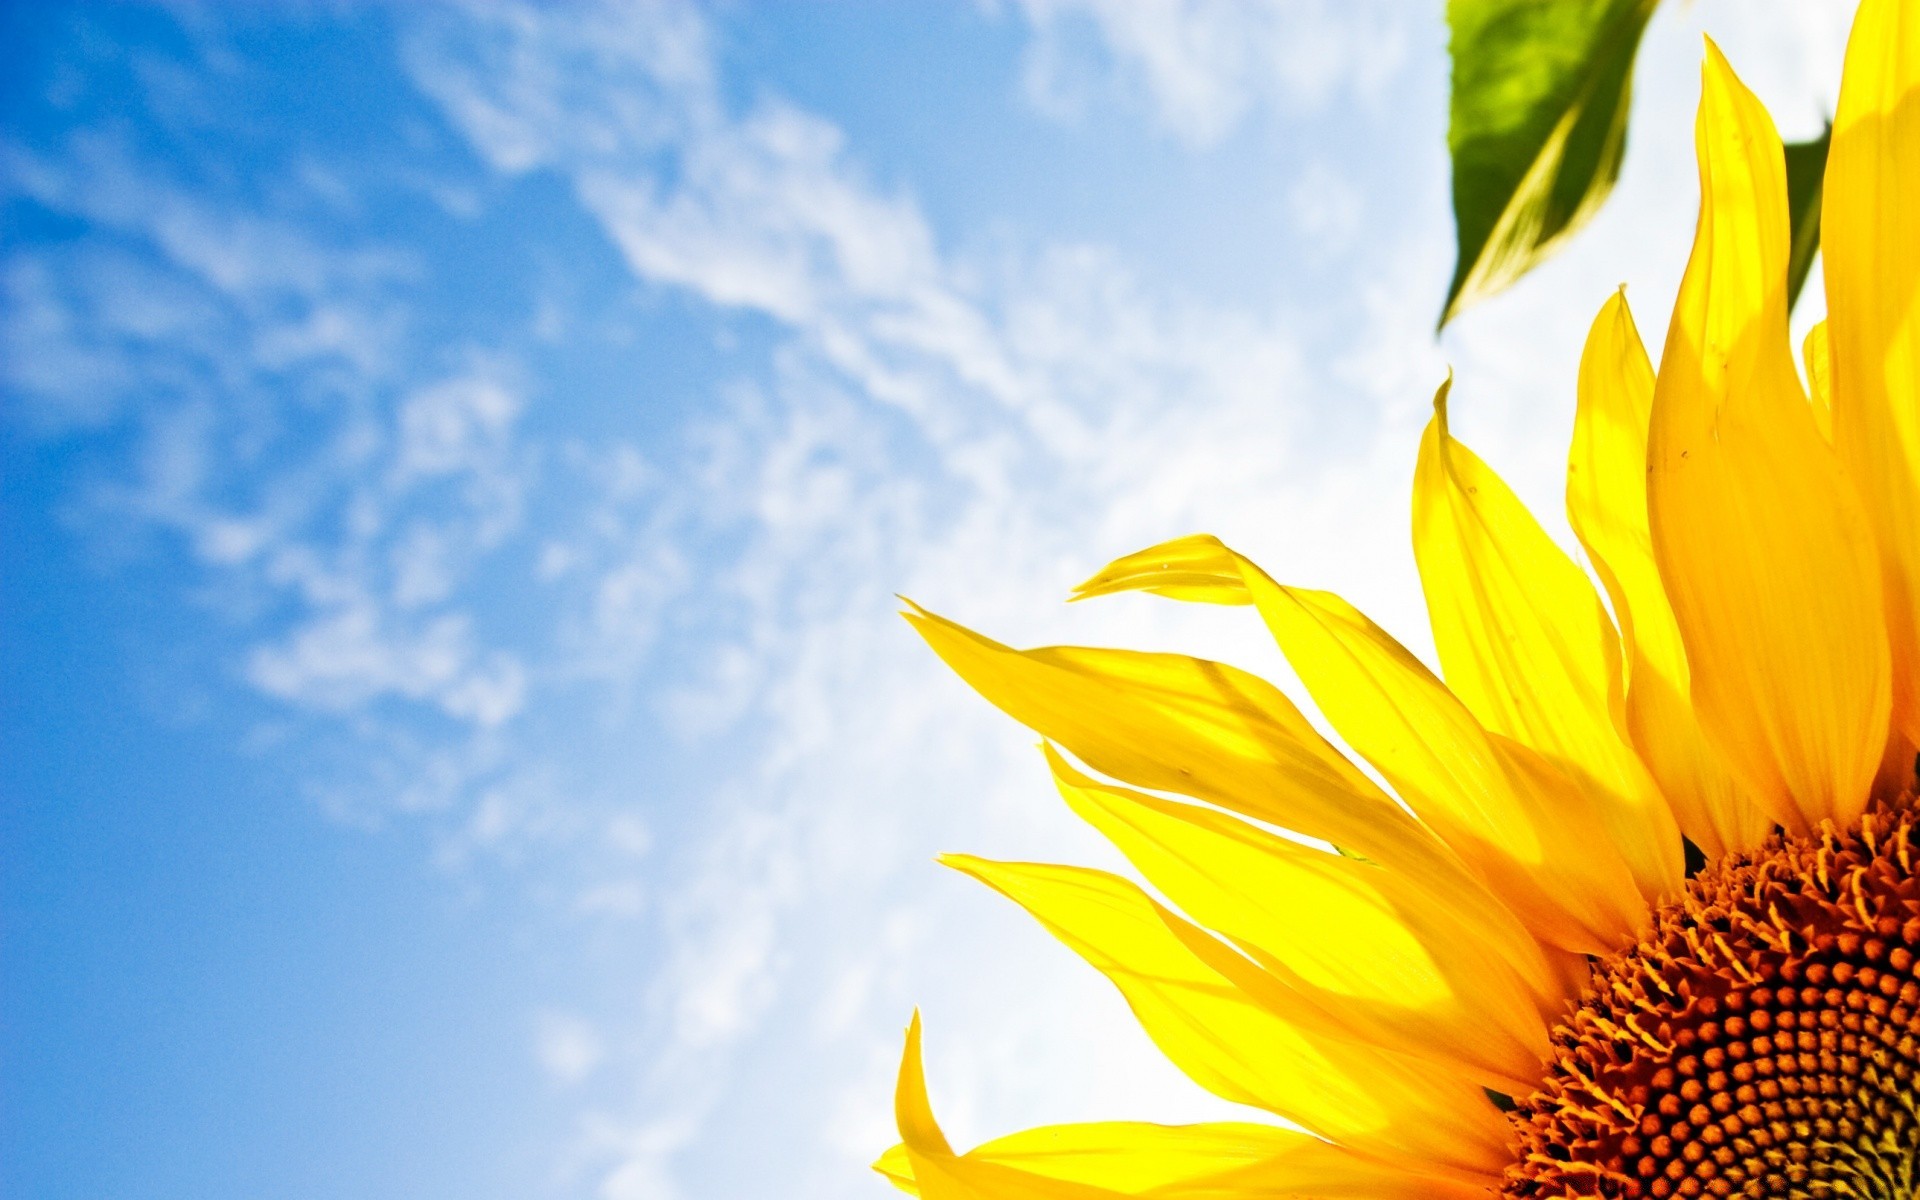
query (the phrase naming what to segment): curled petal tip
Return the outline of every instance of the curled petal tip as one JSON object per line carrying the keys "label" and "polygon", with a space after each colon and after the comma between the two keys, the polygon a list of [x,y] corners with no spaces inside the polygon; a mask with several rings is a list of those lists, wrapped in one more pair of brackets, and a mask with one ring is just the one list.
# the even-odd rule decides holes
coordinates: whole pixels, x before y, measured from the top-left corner
{"label": "curled petal tip", "polygon": [[1449,364],[1446,377],[1438,387],[1433,399],[1434,418],[1443,432],[1447,429],[1448,417],[1448,403],[1454,380],[1453,368]]}

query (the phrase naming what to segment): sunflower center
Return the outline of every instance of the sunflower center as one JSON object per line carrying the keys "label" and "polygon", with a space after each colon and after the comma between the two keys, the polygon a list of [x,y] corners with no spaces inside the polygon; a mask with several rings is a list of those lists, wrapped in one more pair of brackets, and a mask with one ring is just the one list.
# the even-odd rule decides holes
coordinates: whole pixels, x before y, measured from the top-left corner
{"label": "sunflower center", "polygon": [[1597,966],[1578,1010],[1555,1031],[1556,1054],[1541,1088],[1512,1111],[1519,1148],[1502,1190],[1512,1197],[1847,1197],[1856,1200],[1914,1200],[1920,1196],[1920,883],[1913,868],[1920,855],[1919,815],[1911,793],[1900,803],[1868,814],[1850,827],[1806,837],[1775,837],[1758,850],[1720,860],[1691,880],[1682,898],[1661,908],[1645,941]]}

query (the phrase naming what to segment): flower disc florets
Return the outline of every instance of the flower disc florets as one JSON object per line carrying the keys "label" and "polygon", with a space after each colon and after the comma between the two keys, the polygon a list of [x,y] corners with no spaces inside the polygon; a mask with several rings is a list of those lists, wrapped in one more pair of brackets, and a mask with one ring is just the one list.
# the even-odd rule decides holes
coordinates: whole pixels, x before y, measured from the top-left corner
{"label": "flower disc florets", "polygon": [[1691,880],[1683,897],[1658,911],[1650,936],[1628,951],[1595,965],[1592,983],[1573,1017],[1555,1030],[1556,1055],[1544,1086],[1513,1111],[1521,1148],[1505,1179],[1505,1194],[1518,1197],[1851,1197],[1860,1200],[1907,1200],[1920,1194],[1920,889],[1914,870],[1920,847],[1913,793],[1839,830],[1827,824],[1815,836],[1776,836],[1755,851],[1722,859]]}

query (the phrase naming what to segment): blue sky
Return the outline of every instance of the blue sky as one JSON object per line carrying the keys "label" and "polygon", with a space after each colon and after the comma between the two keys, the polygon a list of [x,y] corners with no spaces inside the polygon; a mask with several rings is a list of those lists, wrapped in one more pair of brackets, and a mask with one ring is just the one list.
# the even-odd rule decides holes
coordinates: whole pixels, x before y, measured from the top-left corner
{"label": "blue sky", "polygon": [[1430,332],[1449,268],[1441,4],[1026,1],[976,4],[8,6],[0,10],[0,238],[0,1189],[41,1197],[605,1197],[611,1200],[874,1196],[900,1028],[922,1006],[935,1102],[962,1143],[1040,1120],[1189,1117],[1222,1110],[1157,1060],[1116,997],[1016,913],[930,862],[937,850],[1111,862],[1052,797],[1030,740],[950,681],[894,614],[898,592],[1010,640],[1164,645],[1230,659],[1291,681],[1245,620],[1127,597],[1066,609],[1064,589],[1114,555],[1199,528],[1221,533],[1289,580],[1340,590],[1417,648],[1425,642],[1406,534],[1407,475],[1433,386],[1455,368],[1455,423],[1553,526],[1578,344],[1591,312],[1622,280],[1655,342],[1692,232],[1690,124],[1701,29],[1713,32],[1792,137],[1810,134],[1832,102],[1848,5],[1713,2],[1663,9],[1648,35],[1627,172],[1616,200],[1570,252],[1436,341]]}

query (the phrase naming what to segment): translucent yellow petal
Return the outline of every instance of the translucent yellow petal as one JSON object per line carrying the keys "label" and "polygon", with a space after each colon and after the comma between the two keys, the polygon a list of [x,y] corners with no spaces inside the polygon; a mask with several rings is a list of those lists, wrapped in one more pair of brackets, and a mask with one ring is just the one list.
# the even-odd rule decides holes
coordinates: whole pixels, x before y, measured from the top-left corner
{"label": "translucent yellow petal", "polygon": [[[1304,1133],[1243,1122],[1163,1127],[1134,1121],[1039,1127],[987,1142],[948,1165],[947,1176],[969,1186],[968,1200],[1001,1200],[1038,1180],[1100,1189],[1100,1197],[1149,1197],[1160,1200],[1272,1200],[1279,1197],[1312,1197],[1316,1200],[1472,1200],[1486,1196],[1485,1185],[1415,1173],[1374,1162]],[[905,1192],[919,1194],[903,1144],[885,1154],[874,1167]]]}
{"label": "translucent yellow petal", "polygon": [[1161,1191],[1278,1159],[1305,1149],[1332,1148],[1308,1134],[1267,1125],[1237,1122],[1180,1126],[1166,1126],[1140,1122],[1105,1122],[1033,1128],[984,1143],[968,1153],[967,1158],[1014,1168],[1039,1176],[1094,1185],[1127,1195]]}
{"label": "translucent yellow petal", "polygon": [[1647,919],[1647,904],[1589,793],[1560,767],[1524,746],[1488,731],[1418,659],[1349,604],[1332,594],[1281,586],[1252,569],[1248,581],[1262,615],[1322,711],[1347,743],[1378,768],[1404,800],[1488,881],[1489,886],[1544,940],[1580,953],[1605,953],[1632,939]]}
{"label": "translucent yellow petal", "polygon": [[[1097,1188],[1107,1195],[1156,1197],[1236,1193],[1219,1191],[1223,1179],[1253,1167],[1272,1167],[1284,1161],[1304,1168],[1317,1160],[1345,1161],[1349,1176],[1378,1178],[1383,1172],[1306,1133],[1265,1125],[1229,1122],[1168,1127],[1142,1122],[1100,1122],[1034,1128],[989,1141],[968,1152],[951,1170],[954,1175],[971,1176],[973,1182],[1003,1187],[1010,1173]],[[905,1191],[916,1191],[904,1143],[874,1165]]]}
{"label": "translucent yellow petal", "polygon": [[895,1114],[902,1143],[875,1163],[874,1168],[903,1190],[930,1200],[983,1200],[990,1195],[997,1200],[1107,1200],[1113,1193],[1095,1187],[1058,1180],[1047,1180],[985,1164],[971,1168],[954,1153],[933,1115],[927,1094],[922,1061],[920,1018],[916,1010],[909,1027],[895,1092]]}
{"label": "translucent yellow petal", "polygon": [[917,608],[905,616],[949,666],[990,702],[1105,775],[1143,787],[1195,796],[1381,861],[1443,873],[1450,868],[1445,849],[1320,736],[1277,688],[1254,676],[1225,665],[1177,655],[1066,647],[1017,651]]}
{"label": "translucent yellow petal", "polygon": [[1894,664],[1894,724],[1905,734],[1906,754],[1920,743],[1920,215],[1920,20],[1920,10],[1908,0],[1863,0],[1850,36],[1824,187],[1822,238],[1831,343],[1833,443],[1854,486],[1865,500],[1878,541],[1887,623]]}
{"label": "translucent yellow petal", "polygon": [[1171,1061],[1202,1086],[1227,1099],[1263,1108],[1356,1151],[1396,1162],[1467,1173],[1497,1171],[1506,1154],[1507,1124],[1477,1084],[1455,1073],[1379,1049],[1311,1032],[1314,1014],[1304,998],[1227,946],[1147,897],[1137,886],[1104,872],[1054,865],[993,863],[962,855],[942,859],[1017,902],[1118,987],[1146,1031]]}
{"label": "translucent yellow petal", "polygon": [[1226,937],[1260,964],[1314,1002],[1329,1029],[1414,1056],[1436,1059],[1506,1092],[1531,1092],[1548,1051],[1547,1021],[1526,982],[1501,959],[1493,942],[1508,931],[1487,930],[1432,902],[1430,897],[1380,865],[1299,845],[1216,810],[1166,800],[1095,781],[1072,768],[1048,747],[1049,760],[1062,795],[1074,810],[1111,840],[1157,890],[1196,921]]}
{"label": "translucent yellow petal", "polygon": [[1231,555],[1212,535],[1197,534],[1165,542],[1109,563],[1102,571],[1074,589],[1073,601],[1132,590],[1142,590],[1179,600],[1227,605],[1244,605],[1252,602]]}
{"label": "translucent yellow petal", "polygon": [[1083,1183],[1038,1176],[989,1162],[982,1162],[961,1156],[917,1153],[909,1150],[906,1157],[911,1167],[911,1184],[894,1179],[895,1185],[926,1200],[1113,1200],[1125,1194]]}
{"label": "translucent yellow petal", "polygon": [[1448,686],[1487,728],[1546,755],[1584,789],[1648,901],[1676,893],[1684,877],[1680,836],[1668,805],[1616,723],[1622,685],[1617,636],[1586,574],[1543,531],[1500,477],[1448,434],[1444,385],[1420,450],[1414,485],[1414,546],[1439,656]]}
{"label": "translucent yellow petal", "polygon": [[1211,534],[1193,534],[1161,543],[1112,561],[1097,574],[1076,587],[1071,598],[1075,600],[1141,589],[1171,598],[1231,605],[1251,605],[1254,599],[1244,583],[1240,556]]}
{"label": "translucent yellow petal", "polygon": [[898,1143],[886,1151],[872,1164],[872,1168],[897,1188],[911,1195],[919,1195],[919,1190],[915,1181],[911,1157],[905,1143]]}
{"label": "translucent yellow petal", "polygon": [[1614,294],[1602,308],[1591,328],[1580,364],[1577,417],[1567,476],[1567,505],[1570,521],[1610,594],[1628,655],[1626,724],[1635,747],[1668,798],[1682,830],[1712,857],[1757,845],[1773,825],[1765,810],[1730,772],[1701,729],[1692,708],[1685,650],[1655,564],[1647,510],[1647,440],[1655,377],[1622,292]]}
{"label": "translucent yellow petal", "polygon": [[[1206,577],[1216,595],[1233,588],[1257,609],[1335,730],[1389,780],[1404,801],[1460,855],[1534,936],[1574,953],[1605,953],[1632,936],[1647,916],[1646,902],[1597,819],[1585,791],[1534,752],[1487,731],[1410,652],[1336,596],[1277,585],[1259,568],[1209,535],[1194,535],[1123,558],[1082,587],[1083,595],[1132,589],[1157,590],[1151,564],[1172,560],[1187,577]],[[1539,951],[1511,959],[1555,1007],[1565,998],[1566,978],[1559,970],[1539,970]],[[1505,913],[1480,917],[1483,928],[1501,927]]]}
{"label": "translucent yellow petal", "polygon": [[1811,328],[1803,342],[1802,353],[1807,376],[1811,409],[1821,435],[1831,443],[1832,437],[1831,361],[1831,348],[1827,323],[1823,319]]}
{"label": "translucent yellow petal", "polygon": [[[1710,43],[1696,129],[1703,201],[1695,245],[1678,297],[1656,385],[1649,443],[1649,515],[1656,560],[1686,648],[1691,696],[1702,727],[1776,820],[1804,829],[1828,817],[1849,821],[1862,810],[1887,737],[1890,670],[1875,543],[1854,491],[1816,425],[1795,372],[1787,336],[1785,284],[1788,232],[1783,157],[1778,135],[1763,109]],[[1836,441],[1841,434],[1841,323],[1834,318]]]}
{"label": "translucent yellow petal", "polygon": [[951,1148],[932,1111],[926,1090],[921,1052],[921,1016],[916,1008],[910,1020],[902,1062],[897,1077],[895,1097],[895,1116],[897,1128],[907,1146],[923,1152],[951,1153]]}
{"label": "translucent yellow petal", "polygon": [[1154,1200],[1356,1200],[1484,1200],[1497,1190],[1499,1180],[1493,1176],[1480,1177],[1394,1168],[1325,1143],[1315,1146],[1302,1145],[1289,1154],[1233,1172],[1206,1187],[1154,1193]]}
{"label": "translucent yellow petal", "polygon": [[[1299,1131],[1235,1121],[1170,1127],[1140,1122],[1101,1122],[1038,1127],[989,1141],[958,1157],[940,1142],[900,1143],[882,1155],[873,1167],[903,1192],[945,1200],[1110,1200],[1115,1197],[1151,1197],[1155,1200],[1269,1200],[1286,1196],[1360,1200],[1464,1200],[1484,1194],[1489,1179],[1439,1177],[1373,1161]],[[913,1092],[912,1108],[926,1109],[917,1015],[902,1063],[901,1090]]]}

